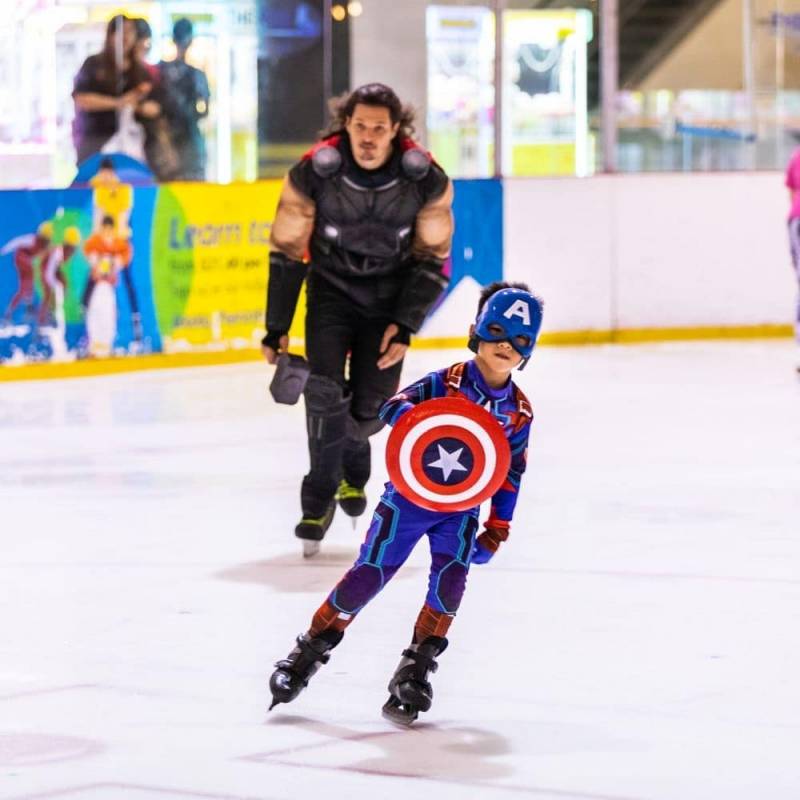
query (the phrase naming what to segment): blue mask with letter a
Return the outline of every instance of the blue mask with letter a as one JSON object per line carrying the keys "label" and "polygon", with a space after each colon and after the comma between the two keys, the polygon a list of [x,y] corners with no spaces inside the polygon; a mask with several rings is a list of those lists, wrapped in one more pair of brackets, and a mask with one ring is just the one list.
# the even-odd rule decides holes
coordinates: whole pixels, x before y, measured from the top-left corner
{"label": "blue mask with letter a", "polygon": [[[525,290],[513,288],[506,288],[498,291],[488,299],[475,321],[475,330],[473,339],[488,342],[508,341],[517,353],[525,359],[529,359],[535,346],[542,322],[542,304],[537,298]],[[470,348],[477,352],[477,341],[470,341]]]}

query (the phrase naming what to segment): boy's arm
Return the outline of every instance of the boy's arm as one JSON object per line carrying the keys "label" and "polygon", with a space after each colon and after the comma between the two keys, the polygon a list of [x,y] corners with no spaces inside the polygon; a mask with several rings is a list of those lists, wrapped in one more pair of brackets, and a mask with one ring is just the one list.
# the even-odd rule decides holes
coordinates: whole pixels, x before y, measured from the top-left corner
{"label": "boy's arm", "polygon": [[489,561],[509,535],[511,522],[516,504],[522,476],[525,471],[526,465],[530,424],[526,424],[522,429],[510,437],[511,461],[506,481],[492,498],[489,517],[484,524],[484,531],[477,537],[472,559],[473,563],[485,563]]}
{"label": "boy's arm", "polygon": [[403,389],[384,403],[379,412],[379,418],[385,423],[393,427],[400,417],[416,405],[432,398],[445,396],[446,390],[440,372],[434,372],[428,374],[418,381]]}

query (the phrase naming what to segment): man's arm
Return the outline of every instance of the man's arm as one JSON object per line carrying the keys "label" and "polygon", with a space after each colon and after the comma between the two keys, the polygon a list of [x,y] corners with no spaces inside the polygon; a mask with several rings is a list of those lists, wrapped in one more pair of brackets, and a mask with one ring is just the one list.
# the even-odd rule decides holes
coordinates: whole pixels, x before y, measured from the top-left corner
{"label": "man's arm", "polygon": [[394,319],[397,324],[412,332],[418,331],[430,310],[447,287],[449,279],[443,272],[444,264],[450,253],[454,226],[452,212],[453,190],[452,183],[447,179],[445,189],[423,206],[416,218],[415,237],[412,248],[412,257],[414,262],[395,308]]}
{"label": "man's arm", "polygon": [[271,230],[270,243],[273,252],[277,251],[282,253],[290,259],[301,262],[306,255],[313,230],[316,210],[314,201],[299,189],[295,185],[291,177],[287,177],[284,181],[273,225]]}
{"label": "man's arm", "polygon": [[267,331],[262,341],[262,348],[265,358],[274,364],[279,351],[288,348],[288,333],[294,314],[301,287],[307,271],[307,266],[304,261],[314,224],[315,202],[295,187],[289,176],[284,183],[271,233],[270,242],[271,247],[265,323]]}

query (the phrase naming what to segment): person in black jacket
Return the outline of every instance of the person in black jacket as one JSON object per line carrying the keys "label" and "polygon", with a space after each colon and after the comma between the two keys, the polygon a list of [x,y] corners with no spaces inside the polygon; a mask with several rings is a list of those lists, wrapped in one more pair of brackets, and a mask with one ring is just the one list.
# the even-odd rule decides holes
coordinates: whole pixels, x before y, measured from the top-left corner
{"label": "person in black jacket", "polygon": [[310,469],[301,486],[302,518],[294,533],[307,542],[305,554],[314,554],[331,521],[338,501],[344,513],[356,518],[367,508],[364,489],[370,474],[370,437],[383,426],[377,415],[382,404],[396,392],[411,334],[416,332],[449,283],[442,269],[450,251],[453,230],[451,181],[430,155],[411,139],[413,114],[388,86],[373,82],[334,102],[334,119],[327,134],[291,169],[284,183],[272,231],[266,319],[263,353],[270,364],[287,348],[289,330],[302,283],[307,278],[306,350],[311,372],[305,390]]}
{"label": "person in black jacket", "polygon": [[198,122],[208,116],[210,93],[207,77],[203,71],[187,63],[187,53],[193,42],[193,24],[187,17],[176,20],[173,29],[173,38],[176,48],[176,58],[171,61],[161,61],[159,65],[167,98],[165,109],[169,123],[172,144],[178,155],[177,167],[173,179],[183,181],[205,181],[206,149],[204,137]]}
{"label": "person in black jacket", "polygon": [[87,57],[75,78],[73,96],[76,111],[73,123],[73,136],[78,164],[100,151],[117,132],[120,114],[125,107],[134,108],[137,118],[144,119],[157,116],[160,110],[149,98],[153,86],[150,74],[133,56],[137,40],[135,21],[122,15],[116,15],[108,22],[103,52]]}

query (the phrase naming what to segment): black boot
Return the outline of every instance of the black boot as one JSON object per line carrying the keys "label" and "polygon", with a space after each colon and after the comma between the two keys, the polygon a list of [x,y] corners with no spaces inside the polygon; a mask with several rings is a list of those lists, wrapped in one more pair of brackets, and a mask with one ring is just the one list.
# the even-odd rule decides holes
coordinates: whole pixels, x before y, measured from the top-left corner
{"label": "black boot", "polygon": [[367,503],[367,499],[363,487],[358,487],[353,485],[346,479],[342,479],[338,487],[336,495],[336,499],[343,512],[348,516],[354,518],[361,516],[366,509]]}
{"label": "black boot", "polygon": [[435,659],[446,649],[448,642],[446,638],[431,636],[419,644],[413,644],[403,652],[401,660],[388,686],[390,697],[384,705],[382,711],[383,716],[394,723],[409,726],[417,719],[419,712],[428,711],[432,705],[433,693],[431,685],[427,679],[429,674],[437,671],[438,665]]}
{"label": "black boot", "polygon": [[270,677],[269,687],[273,697],[269,710],[279,703],[290,703],[307,685],[309,680],[318,670],[320,666],[328,662],[331,650],[342,640],[343,633],[332,631],[325,631],[320,637],[310,638],[307,633],[297,637],[296,645],[286,658],[274,664],[277,668]]}
{"label": "black boot", "polygon": [[331,524],[336,508],[336,501],[331,501],[328,507],[321,516],[316,516],[304,514],[300,521],[295,528],[295,535],[301,539],[315,541],[321,541]]}
{"label": "black boot", "polygon": [[[350,398],[339,384],[327,377],[311,374],[307,381],[304,392],[306,408],[310,470],[303,480],[301,488],[301,503],[303,518],[295,529],[296,536],[308,542],[320,542],[331,523],[336,506],[335,495],[342,471],[342,452],[345,444],[349,413]],[[318,546],[304,547],[304,554],[310,555],[319,550]]]}

